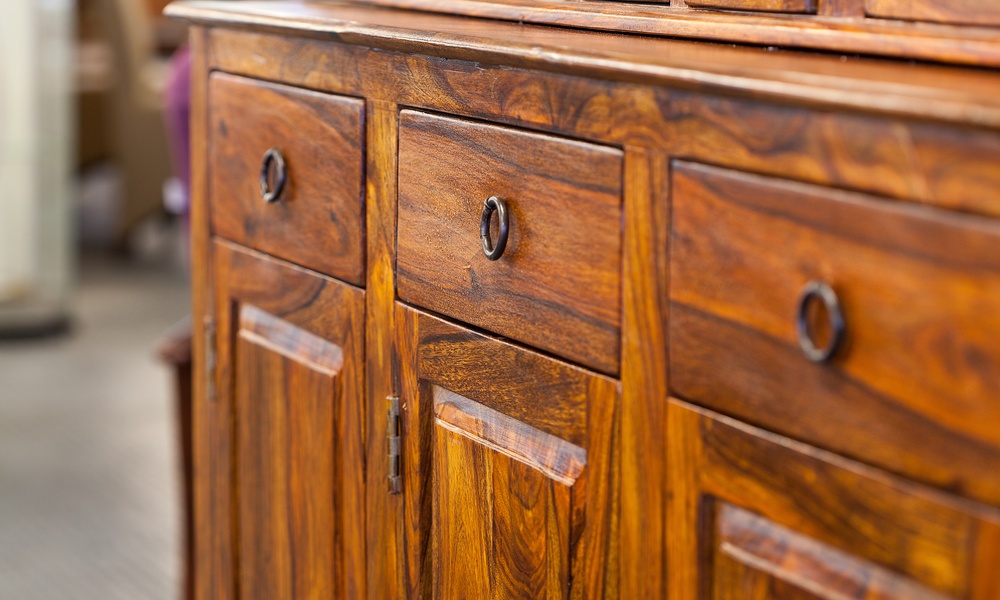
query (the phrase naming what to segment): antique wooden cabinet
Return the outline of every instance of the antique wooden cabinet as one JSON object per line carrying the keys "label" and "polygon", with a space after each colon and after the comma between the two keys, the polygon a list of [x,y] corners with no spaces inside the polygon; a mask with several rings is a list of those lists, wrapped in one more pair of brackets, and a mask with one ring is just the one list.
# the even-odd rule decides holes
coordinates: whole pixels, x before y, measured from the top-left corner
{"label": "antique wooden cabinet", "polygon": [[196,585],[198,599],[345,598],[1000,599],[1000,39],[996,7],[980,0],[702,0],[666,5],[528,0],[379,0],[372,2],[180,2],[168,11],[193,23],[192,136],[195,349]]}

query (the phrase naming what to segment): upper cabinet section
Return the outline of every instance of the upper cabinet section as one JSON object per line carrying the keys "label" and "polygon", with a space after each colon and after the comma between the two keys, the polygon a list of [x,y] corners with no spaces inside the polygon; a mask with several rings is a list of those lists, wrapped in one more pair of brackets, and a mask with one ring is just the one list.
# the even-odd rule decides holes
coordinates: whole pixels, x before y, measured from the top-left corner
{"label": "upper cabinet section", "polygon": [[403,110],[399,128],[398,291],[400,299],[614,375],[618,371],[619,353],[622,232],[622,152],[611,148],[485,124]]}
{"label": "upper cabinet section", "polygon": [[362,283],[364,271],[363,158],[363,100],[339,97],[223,74],[214,74],[209,82],[209,191],[212,228],[217,235],[357,285]]}
{"label": "upper cabinet section", "polygon": [[687,5],[693,6],[731,10],[795,13],[816,13],[816,0],[690,0]]}
{"label": "upper cabinet section", "polygon": [[865,0],[865,10],[868,15],[874,17],[957,24],[974,25],[1000,26],[1000,4],[993,0]]}

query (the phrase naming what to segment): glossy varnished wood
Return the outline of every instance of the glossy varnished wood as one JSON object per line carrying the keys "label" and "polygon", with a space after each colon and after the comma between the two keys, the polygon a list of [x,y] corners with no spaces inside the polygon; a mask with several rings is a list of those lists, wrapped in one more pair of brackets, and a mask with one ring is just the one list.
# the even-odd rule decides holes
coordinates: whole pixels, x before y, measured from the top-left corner
{"label": "glossy varnished wood", "polygon": [[[740,14],[641,3],[540,0],[367,0],[363,3],[415,10],[605,31],[648,34],[647,40],[660,45],[658,53],[646,53],[653,48],[636,37],[611,43],[620,48],[638,42],[635,55],[655,56],[670,62],[670,45],[651,36],[722,41],[766,46],[811,48],[851,54],[857,53],[988,66],[1000,66],[1000,49],[994,29],[962,27],[924,23],[888,23],[880,19],[864,19],[862,11],[850,9],[850,0],[815,18],[761,13]],[[168,14],[202,23],[224,24],[307,36],[335,38],[351,43],[422,52],[428,49],[473,52],[484,49],[470,39],[449,36],[490,28],[497,34],[497,46],[506,44],[501,33],[517,29],[504,24],[400,11],[377,13],[354,4],[360,11],[345,10],[346,3],[306,2],[277,10],[275,2],[246,2],[237,7],[212,0],[187,2],[168,8]],[[566,39],[558,29],[522,28],[540,40]],[[560,56],[536,54],[537,64],[554,66],[562,61]],[[578,49],[598,47],[601,35],[575,36],[585,42]],[[523,58],[531,53],[511,46],[512,57]],[[420,30],[441,32],[434,36],[420,35]],[[821,0],[820,7],[836,1]],[[370,27],[374,20],[380,27]]]}
{"label": "glossy varnished wood", "polygon": [[[323,596],[358,597],[364,588],[365,573],[364,512],[364,449],[362,439],[362,397],[364,386],[364,293],[357,288],[224,242],[217,242],[213,247],[216,300],[216,402],[231,414],[232,422],[218,428],[217,435],[229,440],[234,465],[221,473],[233,498],[231,538],[236,547],[230,558],[234,566],[236,595],[242,598],[310,598]],[[227,531],[224,522],[213,524],[213,529]]]}
{"label": "glossy varnished wood", "polygon": [[394,343],[396,214],[396,182],[398,123],[398,106],[380,101],[369,101],[367,108],[366,218],[367,222],[366,345],[367,386],[366,407],[366,506],[369,517],[366,522],[368,598],[403,598],[402,566],[405,562],[402,540],[403,504],[400,496],[388,494],[386,454],[387,424],[386,398],[399,392],[394,377],[393,351]]}
{"label": "glossy varnished wood", "polygon": [[617,426],[618,385],[615,381],[458,327],[399,304],[396,312],[404,450],[403,486],[407,556],[407,598],[618,598],[616,536],[617,455],[614,442]]}
{"label": "glossy varnished wood", "polygon": [[620,507],[621,598],[661,598],[666,596],[666,575],[667,533],[665,525],[666,462],[650,460],[650,456],[665,456],[667,439],[663,434],[666,416],[667,364],[668,259],[669,160],[665,155],[628,147],[625,154],[623,301],[621,382],[622,387]]}
{"label": "glossy varnished wood", "polygon": [[[607,373],[617,373],[619,361],[620,309],[622,153],[615,149],[405,110],[400,115],[399,149],[398,290],[400,299],[582,363]],[[500,260],[490,261],[482,250],[479,227],[485,199],[496,195],[506,204],[509,215],[509,238]]]}
{"label": "glossy varnished wood", "polygon": [[[995,375],[1000,363],[1000,344],[992,333],[1000,329],[1000,266],[992,249],[1000,246],[1000,227],[992,223],[872,198],[688,163],[675,163],[672,172],[671,273],[671,388],[675,393],[767,427],[990,502],[1000,502],[1000,480],[993,476],[1000,468],[1000,383]],[[827,282],[838,293],[847,328],[843,349],[829,365],[813,365],[801,354],[796,339],[795,314],[799,293],[811,279]]]}
{"label": "glossy varnished wood", "polygon": [[[239,408],[290,395],[272,381],[290,377],[329,391],[338,341],[259,304],[295,295],[293,286],[257,282],[260,301],[227,309],[212,288],[227,271],[206,261],[216,251],[276,261],[226,244],[210,248],[206,185],[209,70],[314,97],[356,98],[365,118],[357,142],[365,183],[357,241],[329,261],[358,251],[363,302],[365,397],[355,405],[365,478],[354,489],[364,506],[353,522],[366,549],[351,597],[832,598],[996,598],[1000,535],[994,505],[1000,505],[993,363],[996,228],[989,219],[1000,216],[1000,76],[989,70],[604,34],[326,2],[196,3],[177,10],[213,29],[195,31],[195,307],[202,320],[200,360],[219,347],[217,379],[201,386],[196,418],[199,464],[199,598],[237,598],[272,585],[271,596],[293,595],[295,580],[278,562],[245,571],[265,556],[265,523],[282,519],[264,487],[241,481],[237,471],[277,482],[281,456],[251,446],[252,436],[280,446],[285,424]],[[865,16],[862,0],[816,0],[816,16],[768,15],[712,9],[589,2],[406,0],[411,6],[577,25],[650,30],[730,41],[815,47],[1000,66],[994,32],[926,23],[903,25]],[[485,301],[504,295],[529,309],[480,314],[470,273],[490,272],[477,238],[483,181],[575,189],[613,172],[617,212],[604,218],[593,245],[605,249],[612,229],[618,237],[614,268],[597,247],[580,271],[533,267],[495,286]],[[847,345],[831,365],[812,366],[794,348],[794,299],[807,278],[827,278],[841,296],[848,320]],[[386,484],[386,396],[401,397],[403,493],[393,495]],[[567,199],[514,215],[511,262],[538,240],[533,229],[516,244],[518,225],[542,223],[559,240]],[[569,319],[542,317],[588,296],[613,334],[595,338]],[[327,397],[298,430],[324,444]],[[240,324],[270,340],[232,353],[231,336]],[[293,461],[323,488],[330,478],[315,455]],[[616,284],[571,294],[594,266]],[[671,392],[730,416],[667,399]],[[464,215],[447,207],[471,190]],[[266,380],[254,388],[233,388],[254,374]],[[538,152],[541,141],[578,150]],[[257,281],[257,263],[246,263],[246,280]],[[337,586],[340,570],[315,578]],[[317,228],[322,216],[292,228]],[[596,153],[603,168],[587,170]],[[551,332],[573,332],[557,343]]]}
{"label": "glossy varnished wood", "polygon": [[865,9],[867,14],[874,17],[947,23],[1000,26],[1000,6],[990,0],[865,0]]}
{"label": "glossy varnished wood", "polygon": [[779,12],[784,13],[816,13],[816,0],[686,0],[687,6],[713,8],[726,10],[745,11]]}
{"label": "glossy varnished wood", "polygon": [[[993,191],[1000,188],[1000,170],[993,168],[1000,151],[1000,136],[995,131],[881,117],[876,115],[816,110],[807,107],[662,88],[621,84],[578,77],[545,75],[529,70],[368,50],[363,48],[216,29],[212,35],[212,64],[217,68],[267,79],[277,79],[348,95],[369,95],[407,105],[544,130],[605,143],[625,144],[744,170],[870,192],[968,211],[1000,215],[1000,201]],[[796,59],[770,62],[776,53],[737,53],[747,75],[762,76],[773,68],[810,70],[809,81],[836,81],[841,91],[823,95],[843,101],[860,101],[873,110],[901,89],[899,79],[917,75],[908,66],[902,72],[883,64],[847,69],[836,59],[796,55]],[[693,46],[686,72],[717,64],[731,49]],[[935,69],[925,77],[944,85],[981,87],[979,82],[948,79],[948,70]],[[867,81],[894,82],[879,92],[890,95],[877,100],[858,93]],[[926,98],[917,95],[900,103],[911,109],[927,109]],[[670,55],[678,61],[685,53],[673,48]],[[848,86],[847,74],[862,78]],[[255,60],[253,56],[274,56],[275,60]],[[796,81],[806,76],[797,70]]]}
{"label": "glossy varnished wood", "polygon": [[[363,167],[364,161],[363,100],[339,97],[222,74],[213,74],[209,84],[211,122],[209,167],[212,227],[217,235],[357,284],[362,284],[364,264]],[[263,202],[259,182],[263,156],[271,148],[279,149],[287,163],[287,181],[284,191],[274,203]]]}
{"label": "glossy varnished wood", "polygon": [[996,598],[997,572],[992,562],[1000,543],[1000,512],[889,476],[884,473],[672,399],[669,409],[670,469],[669,524],[672,538],[669,572],[672,593],[683,598],[773,598],[780,599],[848,597],[897,599]]}

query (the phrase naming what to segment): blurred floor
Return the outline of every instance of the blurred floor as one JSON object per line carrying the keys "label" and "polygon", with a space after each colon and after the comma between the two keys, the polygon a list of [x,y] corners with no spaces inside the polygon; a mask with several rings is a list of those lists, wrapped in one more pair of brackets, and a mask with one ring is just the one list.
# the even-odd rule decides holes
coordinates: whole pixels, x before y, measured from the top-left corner
{"label": "blurred floor", "polygon": [[189,311],[186,278],[174,253],[161,251],[167,239],[146,244],[161,249],[150,258],[131,260],[89,257],[82,262],[71,333],[60,338],[0,342],[0,600],[93,599],[177,599],[179,565],[179,499],[171,373],[155,359],[154,349],[160,334]]}

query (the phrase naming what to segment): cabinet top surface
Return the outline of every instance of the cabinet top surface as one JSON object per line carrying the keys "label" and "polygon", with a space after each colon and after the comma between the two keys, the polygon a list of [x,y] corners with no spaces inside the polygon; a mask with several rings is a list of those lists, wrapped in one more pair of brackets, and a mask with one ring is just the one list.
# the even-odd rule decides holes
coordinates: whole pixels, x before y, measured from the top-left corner
{"label": "cabinet top surface", "polygon": [[166,14],[200,24],[304,36],[383,49],[602,78],[611,80],[725,93],[920,118],[1000,128],[1000,73],[983,69],[918,64],[889,60],[738,46],[541,26],[384,8],[346,2],[317,2],[185,0],[169,6]]}

